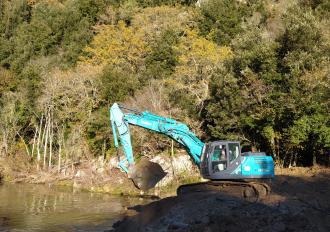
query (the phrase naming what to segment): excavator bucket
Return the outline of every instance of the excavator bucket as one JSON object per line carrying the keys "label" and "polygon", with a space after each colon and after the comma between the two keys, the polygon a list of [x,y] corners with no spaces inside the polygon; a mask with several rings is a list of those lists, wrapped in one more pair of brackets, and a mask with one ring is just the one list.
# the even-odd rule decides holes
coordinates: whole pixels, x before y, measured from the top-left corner
{"label": "excavator bucket", "polygon": [[145,191],[154,187],[159,181],[165,177],[167,173],[165,172],[159,164],[152,162],[145,158],[142,158],[139,162],[129,169],[128,176],[133,182],[136,187],[144,191]]}

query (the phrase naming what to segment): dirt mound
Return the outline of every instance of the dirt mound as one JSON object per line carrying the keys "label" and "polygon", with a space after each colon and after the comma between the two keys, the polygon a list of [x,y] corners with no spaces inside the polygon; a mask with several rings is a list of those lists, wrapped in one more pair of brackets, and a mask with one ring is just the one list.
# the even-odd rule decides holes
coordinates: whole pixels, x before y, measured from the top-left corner
{"label": "dirt mound", "polygon": [[166,198],[148,205],[136,207],[136,212],[115,225],[115,231],[217,231],[311,231],[330,231],[330,169],[307,171],[306,168],[304,177],[302,170],[296,171],[289,175],[290,171],[276,177],[271,183],[272,193],[267,197],[256,202],[252,202],[241,198],[238,198],[227,193],[217,193],[213,192],[203,193],[193,193],[181,196]]}

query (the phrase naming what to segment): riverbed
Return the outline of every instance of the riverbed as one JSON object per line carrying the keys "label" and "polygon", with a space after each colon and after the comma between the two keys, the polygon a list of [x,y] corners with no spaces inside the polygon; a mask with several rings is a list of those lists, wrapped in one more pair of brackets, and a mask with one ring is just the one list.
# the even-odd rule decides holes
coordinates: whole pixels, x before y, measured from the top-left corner
{"label": "riverbed", "polygon": [[75,231],[79,232],[90,231],[106,231],[112,228],[112,224],[124,216],[126,208],[133,205],[147,203],[145,200],[134,198],[123,197],[100,193],[93,193],[74,190],[73,188],[48,185],[20,184],[12,184],[6,183],[0,186],[0,231],[16,232],[21,231],[60,231],[64,232],[69,231]]}

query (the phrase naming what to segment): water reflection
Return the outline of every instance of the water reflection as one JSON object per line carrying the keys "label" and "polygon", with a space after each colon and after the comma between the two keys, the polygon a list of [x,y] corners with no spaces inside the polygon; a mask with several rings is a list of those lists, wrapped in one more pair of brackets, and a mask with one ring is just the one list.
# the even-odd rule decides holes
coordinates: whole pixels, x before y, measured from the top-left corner
{"label": "water reflection", "polygon": [[0,187],[0,231],[102,231],[111,228],[112,223],[120,218],[124,211],[125,207],[135,204],[137,202],[131,202],[126,198],[115,197],[107,194],[102,194],[83,192],[75,192],[69,188],[40,185],[16,184],[5,184]]}

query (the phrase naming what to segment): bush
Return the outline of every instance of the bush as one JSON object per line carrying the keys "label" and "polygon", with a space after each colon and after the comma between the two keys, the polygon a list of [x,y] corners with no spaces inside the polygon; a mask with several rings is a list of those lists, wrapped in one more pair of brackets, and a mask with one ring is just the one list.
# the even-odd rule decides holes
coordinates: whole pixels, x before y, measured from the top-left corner
{"label": "bush", "polygon": [[[93,34],[91,26],[96,22],[98,14],[104,10],[106,0],[97,0],[99,1],[86,0],[78,1],[68,0],[63,3],[42,1],[34,5],[28,17],[23,17],[26,13],[26,8],[31,9],[28,7],[23,7],[19,8],[22,16],[18,17],[12,22],[11,33],[3,32],[2,37],[10,38],[8,43],[4,46],[0,46],[0,57],[3,63],[8,63],[11,67],[18,72],[22,71],[25,64],[34,57],[55,54],[60,51],[63,56],[61,62],[70,65],[75,64],[83,49],[91,39]],[[9,52],[7,48],[12,48]]]}
{"label": "bush", "polygon": [[152,78],[157,79],[171,75],[174,71],[177,63],[177,53],[174,48],[178,41],[178,36],[176,32],[171,30],[165,30],[160,37],[155,43],[151,49],[151,53],[147,56],[146,61],[147,75]]}
{"label": "bush", "polygon": [[116,69],[109,65],[110,66],[106,66],[100,78],[100,83],[99,87],[101,90],[101,96],[104,105],[109,106],[116,102],[125,100],[129,96],[133,96],[135,92],[139,87],[139,82],[136,76],[132,74]]}
{"label": "bush", "polygon": [[246,3],[238,1],[226,0],[209,0],[201,5],[201,11],[202,17],[199,22],[199,28],[203,36],[210,38],[217,43],[223,45],[229,45],[230,41],[239,33],[243,31],[243,28],[241,24],[246,18],[252,16],[252,13],[257,10],[263,11],[263,6],[261,1],[256,0]]}

